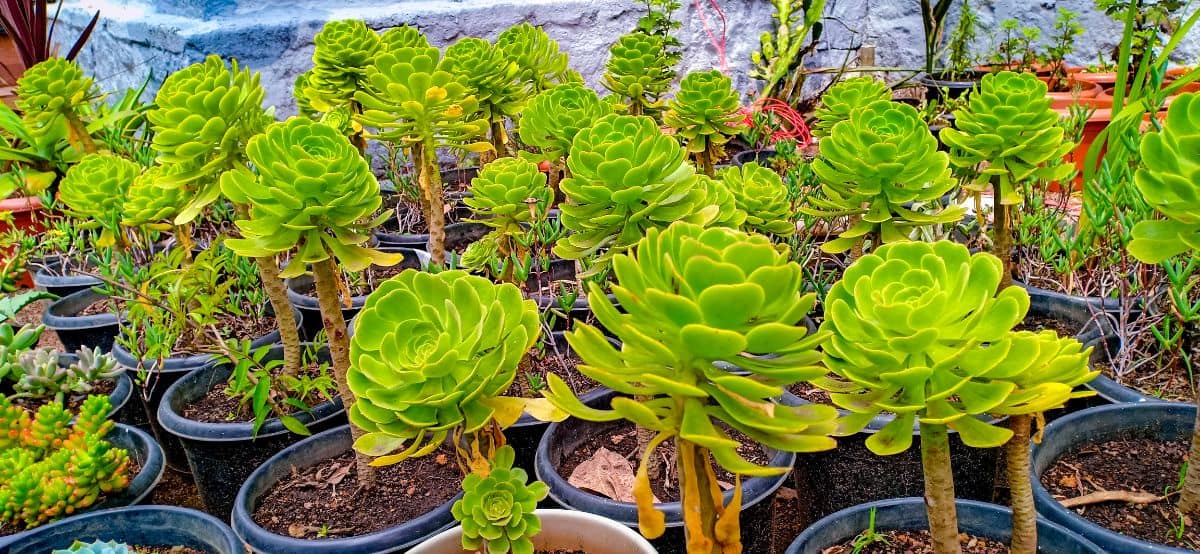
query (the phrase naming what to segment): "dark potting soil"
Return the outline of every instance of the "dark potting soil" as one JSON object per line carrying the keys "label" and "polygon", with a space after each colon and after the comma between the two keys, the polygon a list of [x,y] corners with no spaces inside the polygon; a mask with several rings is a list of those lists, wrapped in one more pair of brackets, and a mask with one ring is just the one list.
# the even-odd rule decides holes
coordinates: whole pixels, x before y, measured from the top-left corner
{"label": "dark potting soil", "polygon": [[577,366],[583,362],[573,351],[565,350],[565,344],[559,345],[560,353],[555,353],[554,346],[547,344],[544,351],[540,353],[534,351],[523,359],[518,369],[516,378],[504,394],[506,396],[529,398],[540,398],[546,382],[546,375],[552,373],[562,379],[577,396],[587,393],[600,387],[598,383],[578,371]]}
{"label": "dark potting soil", "polygon": [[[112,380],[101,380],[92,384],[92,391],[87,394],[73,394],[65,398],[67,411],[76,412],[87,398],[91,395],[109,396],[116,388],[116,381]],[[35,412],[42,406],[50,403],[54,401],[54,397],[47,397],[45,398],[21,398],[12,400],[14,404]]]}
{"label": "dark potting soil", "polygon": [[85,307],[78,315],[83,316],[106,314],[116,314],[120,312],[122,302],[109,296],[102,299]]}
{"label": "dark potting soil", "polygon": [[1096,362],[1093,367],[1120,384],[1138,391],[1145,395],[1168,401],[1187,402],[1195,402],[1196,396],[1192,388],[1192,381],[1183,369],[1173,370],[1169,367],[1160,370],[1151,364],[1145,371],[1134,371],[1124,375],[1118,375],[1110,364],[1103,362]]}
{"label": "dark potting soil", "polygon": [[[347,285],[352,296],[365,296],[371,293],[382,282],[399,274],[407,268],[403,263],[387,267],[373,265],[362,271],[354,281],[347,281]],[[315,298],[317,294],[315,281],[300,291],[303,294]]]}
{"label": "dark potting soil", "polygon": [[1080,331],[1063,322],[1054,318],[1041,316],[1029,315],[1020,323],[1018,323],[1014,330],[1039,332],[1043,330],[1052,330],[1062,337],[1074,337]]}
{"label": "dark potting soil", "polygon": [[[42,324],[42,317],[46,307],[50,304],[50,300],[40,300],[27,306],[17,313],[13,320],[13,325],[18,328],[24,325],[30,324],[35,326]],[[63,346],[55,330],[47,328],[43,330],[38,342],[37,347],[46,347],[53,348],[59,351],[63,351]]]}
{"label": "dark potting soil", "polygon": [[203,551],[194,548],[183,546],[138,546],[134,545],[131,550],[136,554],[208,554]]}
{"label": "dark potting soil", "polygon": [[444,446],[432,454],[377,469],[375,486],[360,490],[358,486],[354,456],[349,452],[299,471],[275,484],[262,498],[253,515],[254,522],[276,534],[306,539],[334,538],[364,535],[404,523],[429,512],[453,498],[460,490],[461,477],[452,447]]}
{"label": "dark potting soil", "polygon": [[[619,454],[630,460],[635,472],[640,462],[640,456],[637,446],[637,429],[631,422],[623,422],[611,428],[608,432],[594,434],[579,447],[567,456],[563,463],[557,470],[563,478],[569,478],[575,468],[592,457],[602,447]],[[664,461],[663,469],[658,476],[651,477],[651,488],[658,500],[663,503],[678,501],[680,498],[676,480],[677,475],[675,465],[675,446],[673,440],[665,440],[655,450],[654,456]],[[761,465],[769,464],[770,459],[759,444],[748,437],[734,430],[722,427],[729,437],[741,443],[737,452],[748,461]],[[718,481],[723,490],[727,490],[735,484],[735,476],[714,462],[713,466]]]}
{"label": "dark potting soil", "polygon": [[814,404],[833,405],[831,399],[830,393],[820,388],[805,382],[799,382],[791,384],[787,387],[787,391],[802,399]]}
{"label": "dark potting soil", "polygon": [[199,496],[197,488],[191,476],[174,471],[168,467],[163,473],[161,481],[152,489],[150,497],[145,504],[179,506],[204,511],[205,507]]}
{"label": "dark potting soil", "polygon": [[1143,439],[1106,442],[1087,446],[1068,453],[1057,460],[1042,477],[1042,483],[1057,500],[1073,498],[1101,491],[1125,491],[1149,493],[1155,495],[1172,494],[1159,502],[1142,504],[1120,501],[1107,501],[1078,507],[1073,510],[1089,520],[1112,531],[1148,541],[1186,549],[1200,549],[1200,530],[1186,515],[1182,521],[1174,503],[1182,465],[1188,454],[1189,444],[1185,441],[1165,442]]}
{"label": "dark potting soil", "polygon": [[[934,552],[928,530],[914,531],[897,530],[878,533],[876,541],[857,551],[853,540],[823,550],[822,554],[930,554]],[[959,540],[962,551],[969,554],[1006,554],[1010,551],[1008,546],[992,540],[960,533]]]}
{"label": "dark potting soil", "polygon": [[[184,407],[181,414],[187,419],[204,423],[219,423],[248,422],[254,419],[253,411],[249,405],[226,393],[227,387],[219,384],[197,400]],[[315,377],[320,375],[320,364],[312,363],[302,370],[300,374]],[[323,397],[309,398],[307,404],[310,408],[319,403],[331,399]],[[272,373],[277,377],[282,370],[282,366],[277,366]]]}
{"label": "dark potting soil", "polygon": [[[276,318],[272,315],[266,314],[251,314],[247,316],[241,316],[230,313],[222,313],[217,316],[216,327],[222,339],[252,340],[274,332],[277,328]],[[185,332],[177,341],[172,355],[180,355],[201,352],[210,352],[217,351],[218,345],[214,343],[214,338],[211,333],[206,332],[198,336],[192,332]]]}

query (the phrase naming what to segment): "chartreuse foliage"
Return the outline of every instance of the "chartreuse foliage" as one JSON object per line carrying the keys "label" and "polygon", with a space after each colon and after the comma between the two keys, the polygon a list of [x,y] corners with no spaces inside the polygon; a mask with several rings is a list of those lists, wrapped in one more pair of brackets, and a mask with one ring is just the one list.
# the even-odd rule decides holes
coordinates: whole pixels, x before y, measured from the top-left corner
{"label": "chartreuse foliage", "polygon": [[661,37],[640,32],[634,32],[620,37],[610,48],[610,56],[603,79],[603,85],[621,98],[625,104],[629,115],[647,115],[657,112],[661,107],[660,97],[666,93],[671,81],[671,70],[669,62],[665,56]]}
{"label": "chartreuse foliage", "polygon": [[125,201],[122,223],[128,226],[138,226],[163,221],[173,221],[178,215],[187,202],[185,186],[174,174],[180,166],[167,166],[157,165],[146,169],[131,182]]}
{"label": "chartreuse foliage", "polygon": [[120,491],[130,484],[128,452],[110,445],[104,438],[114,425],[105,418],[111,406],[106,396],[90,396],[82,405],[75,421],[71,422],[73,415],[56,402],[43,405],[33,417],[25,410],[0,397],[0,521],[18,528],[31,528],[93,506],[102,494]]}
{"label": "chartreuse foliage", "polygon": [[769,168],[761,166],[756,162],[750,162],[739,167],[734,166],[722,170],[718,175],[731,192],[738,208],[746,214],[746,218],[741,228],[746,231],[787,237],[795,232],[795,224],[792,218],[792,212],[787,189],[779,175]]}
{"label": "chartreuse foliage", "polygon": [[68,170],[59,186],[59,198],[73,212],[82,217],[97,220],[104,229],[97,245],[102,247],[124,242],[124,236],[120,224],[124,211],[129,188],[142,169],[136,163],[117,156],[105,154],[88,154]]}
{"label": "chartreuse foliage", "polygon": [[418,28],[407,25],[400,25],[391,28],[382,33],[380,37],[382,51],[392,51],[401,48],[426,48],[430,46],[428,40]]}
{"label": "chartreuse foliage", "polygon": [[811,130],[814,137],[828,137],[836,124],[848,120],[853,112],[880,100],[891,101],[891,90],[885,83],[870,76],[861,76],[842,81],[829,88],[821,97],[821,105],[815,110],[816,123]]}
{"label": "chartreuse foliage", "polygon": [[573,232],[557,242],[553,252],[564,259],[581,259],[601,254],[595,269],[602,267],[608,259],[635,244],[651,228],[664,227],[677,220],[705,225],[717,216],[717,207],[705,204],[706,190],[697,186],[696,170],[687,162],[685,150],[672,138],[662,133],[653,119],[643,116],[612,115],[602,118],[575,136],[568,159],[571,175],[559,185],[569,202],[561,205],[563,226]]}
{"label": "chartreuse foliage", "polygon": [[231,61],[229,67],[219,56],[211,55],[203,62],[192,65],[168,76],[156,96],[154,108],[146,113],[154,132],[153,147],[161,164],[173,167],[167,174],[186,189],[188,201],[175,218],[175,224],[186,224],[195,219],[204,208],[218,199],[221,191],[220,178],[227,171],[244,167],[247,144],[251,137],[261,133],[273,116],[262,108],[265,92],[259,81],[259,75]]}
{"label": "chartreuse foliage", "polygon": [[462,547],[475,552],[485,548],[489,554],[533,554],[534,546],[530,539],[541,531],[540,519],[533,513],[538,503],[548,495],[548,487],[539,480],[528,484],[528,476],[522,468],[512,468],[516,453],[510,445],[497,450],[495,457],[485,471],[469,473],[462,483],[464,496],[453,504],[452,513],[462,527]]}
{"label": "chartreuse foliage", "polygon": [[[560,378],[548,374],[546,395],[556,406],[581,419],[599,421],[626,419],[657,434],[645,450],[634,487],[642,533],[651,539],[663,533],[663,515],[653,507],[646,461],[661,441],[674,438],[677,450],[678,477],[685,512],[694,510],[699,517],[686,519],[689,552],[708,552],[741,546],[736,532],[740,495],[725,507],[709,466],[710,456],[731,473],[750,476],[776,475],[788,468],[764,467],[743,459],[736,450],[739,445],[718,424],[725,425],[768,447],[788,451],[813,451],[834,448],[835,409],[823,405],[783,406],[773,402],[788,384],[821,376],[818,347],[827,334],[810,335],[801,323],[815,303],[815,295],[800,293],[803,269],[765,237],[725,228],[705,228],[680,221],[663,230],[651,229],[632,251],[614,257],[612,264],[617,281],[611,291],[622,308],[618,310],[597,283],[590,283],[589,298],[598,322],[623,342],[615,348],[596,327],[578,324],[566,337],[583,361],[579,371],[623,395],[613,399],[610,410],[593,409],[580,402]],[[714,366],[717,361],[731,362],[747,372],[743,377]],[[701,505],[713,506],[714,513],[701,510]]]}
{"label": "chartreuse foliage", "polygon": [[59,133],[58,126],[65,124],[71,144],[81,152],[95,152],[95,146],[81,118],[81,110],[99,94],[93,80],[85,75],[75,62],[56,57],[52,57],[29,68],[17,82],[17,107],[22,114],[27,130],[35,136]]}
{"label": "chartreuse foliage", "polygon": [[133,552],[127,544],[110,541],[105,542],[97,540],[92,543],[85,543],[81,541],[77,541],[68,548],[55,550],[50,554],[130,554]]}
{"label": "chartreuse foliage", "polygon": [[360,19],[328,21],[314,39],[313,67],[303,91],[309,105],[316,112],[327,113],[349,105],[357,91],[361,90],[366,77],[367,68],[371,65],[381,46],[381,38]]}
{"label": "chartreuse foliage", "polygon": [[858,215],[858,221],[834,240],[821,245],[826,252],[845,252],[869,236],[882,244],[904,239],[912,226],[958,221],[963,214],[960,208],[947,209],[933,215],[907,208],[906,203],[934,201],[953,189],[956,183],[951,174],[947,155],[937,150],[938,142],[913,107],[888,101],[878,101],[851,112],[848,119],[835,124],[831,134],[819,143],[821,155],[811,165],[822,185],[823,197],[813,197],[805,212],[816,215]]}
{"label": "chartreuse foliage", "polygon": [[712,177],[713,165],[724,156],[723,145],[740,131],[740,123],[743,118],[740,112],[740,102],[729,77],[714,69],[709,71],[689,73],[680,83],[680,87],[664,115],[664,123],[676,130],[676,135],[685,141],[687,151],[695,157],[699,166]]}
{"label": "chartreuse foliage", "polygon": [[706,192],[706,198],[701,204],[717,206],[717,216],[708,225],[715,227],[727,227],[733,229],[741,229],[747,220],[747,213],[740,208],[736,197],[725,180],[721,178],[715,179],[702,175],[698,175],[698,185],[704,188]]}
{"label": "chartreuse foliage", "polygon": [[613,112],[612,107],[601,100],[595,91],[585,85],[577,83],[568,83],[554,86],[534,96],[527,105],[520,119],[519,136],[524,144],[539,148],[542,154],[539,158],[555,161],[566,156],[573,140],[580,130],[590,127],[600,118]]}
{"label": "chartreuse foliage", "polygon": [[504,234],[514,234],[522,232],[521,225],[544,220],[553,199],[553,191],[548,187],[546,175],[539,170],[537,164],[526,160],[514,158],[501,158],[485,166],[472,181],[470,188],[471,196],[464,199],[464,203],[477,215],[478,221]]}
{"label": "chartreuse foliage", "polygon": [[377,223],[370,218],[382,204],[378,185],[367,163],[344,136],[331,127],[302,117],[293,117],[285,122],[275,123],[249,141],[245,154],[256,170],[239,168],[224,175],[221,184],[224,194],[236,203],[249,206],[248,217],[235,221],[243,237],[226,241],[226,245],[240,255],[252,257],[271,256],[297,248],[281,277],[292,277],[302,274],[309,264],[335,258],[350,271],[359,271],[373,264],[386,266],[398,263],[400,255],[380,252],[364,246]]}
{"label": "chartreuse foliage", "polygon": [[568,67],[569,59],[565,52],[560,52],[559,44],[548,36],[541,27],[535,27],[527,23],[522,23],[504,31],[497,37],[496,45],[508,58],[516,63],[519,69],[518,79],[526,88],[530,95],[542,92],[557,84],[572,83],[582,83],[582,78],[578,73]]}
{"label": "chartreuse foliage", "polygon": [[853,413],[843,420],[839,433],[854,434],[883,411],[896,417],[866,441],[869,448],[882,456],[904,451],[911,445],[914,423],[945,425],[957,432],[965,444],[975,447],[996,447],[1005,443],[1013,433],[975,418],[984,414],[1022,415],[1038,413],[1062,404],[1073,395],[1072,388],[1096,375],[1087,370],[1088,350],[1084,352],[1072,338],[1063,343],[1055,334],[1015,333],[1011,330],[1025,317],[1030,301],[1024,289],[1012,285],[997,292],[1002,272],[1001,260],[988,253],[970,254],[965,246],[947,241],[933,243],[903,242],[885,245],[854,262],[828,293],[822,331],[832,335],[824,348],[824,362],[834,376],[815,383],[832,392],[833,403]]}
{"label": "chartreuse foliage", "polygon": [[1131,255],[1146,263],[1158,263],[1184,252],[1200,250],[1200,94],[1188,93],[1175,98],[1169,107],[1163,130],[1144,135],[1140,147],[1142,163],[1135,176],[1135,184],[1148,204],[1164,215],[1166,219],[1141,221],[1133,229],[1133,239],[1128,248]]}
{"label": "chartreuse foliage", "polygon": [[466,455],[471,468],[479,464],[479,456],[488,457],[487,440],[495,447],[499,428],[513,424],[527,406],[542,402],[500,396],[513,383],[520,360],[536,341],[540,330],[536,303],[523,299],[520,290],[512,284],[498,284],[456,269],[435,274],[407,271],[384,282],[370,295],[356,320],[350,351],[349,387],[357,397],[349,416],[352,423],[367,433],[355,442],[355,449],[368,456],[377,456],[372,465],[387,465],[435,451],[451,434],[458,445],[464,434],[471,435],[473,444],[482,439],[484,451],[474,450]]}
{"label": "chartreuse foliage", "polygon": [[509,142],[504,122],[508,118],[515,118],[529,98],[528,90],[516,80],[520,70],[518,64],[506,56],[502,50],[482,38],[468,37],[458,41],[446,49],[442,67],[454,74],[466,85],[469,93],[475,97],[478,108],[478,116],[489,122],[491,141],[497,155],[505,155]]}
{"label": "chartreuse foliage", "polygon": [[19,370],[18,365],[21,356],[37,345],[44,329],[44,325],[25,325],[15,330],[9,323],[0,323],[0,380],[13,378]]}

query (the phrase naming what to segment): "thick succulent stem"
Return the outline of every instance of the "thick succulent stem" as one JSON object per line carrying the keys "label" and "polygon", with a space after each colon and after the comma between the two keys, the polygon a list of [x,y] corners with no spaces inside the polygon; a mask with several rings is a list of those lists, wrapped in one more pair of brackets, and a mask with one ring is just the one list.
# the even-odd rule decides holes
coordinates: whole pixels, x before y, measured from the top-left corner
{"label": "thick succulent stem", "polygon": [[1200,515],[1200,410],[1197,417],[1194,427],[1189,457],[1190,462],[1187,466],[1183,488],[1178,503],[1178,508],[1186,514],[1195,515]]}
{"label": "thick succulent stem", "polygon": [[717,520],[723,510],[722,496],[711,467],[708,450],[685,440],[676,438],[677,465],[687,549],[688,554],[720,554],[723,550],[716,538],[716,526]]}
{"label": "thick succulent stem", "polygon": [[[348,385],[347,374],[350,365],[348,329],[341,310],[336,281],[337,266],[334,260],[330,258],[312,265],[318,300],[325,330],[328,337],[334,377],[344,408],[348,413],[356,399]],[[361,486],[371,486],[374,482],[374,468],[369,465],[369,457],[355,452],[358,481]],[[357,440],[364,433],[353,423],[350,427],[353,439]]]}
{"label": "thick succulent stem", "polygon": [[[350,138],[351,142],[358,151],[360,156],[366,158],[367,141],[362,127],[352,131]],[[353,115],[358,116],[362,114],[362,107],[360,103],[352,100],[350,103],[350,108]],[[357,120],[356,116],[354,119]]]}
{"label": "thick succulent stem", "polygon": [[698,164],[705,175],[711,178],[715,178],[715,173],[713,147],[712,148],[711,142],[701,151],[696,153],[696,156]]}
{"label": "thick succulent stem", "polygon": [[490,122],[490,136],[494,151],[493,160],[500,157],[504,157],[508,155],[506,134],[503,119]]}
{"label": "thick succulent stem", "polygon": [[437,165],[436,151],[432,141],[427,141],[414,149],[420,151],[419,158],[422,162],[422,166],[418,174],[419,183],[426,198],[428,211],[426,215],[428,228],[430,237],[428,247],[432,263],[437,266],[444,266],[445,260],[445,217],[441,178]]}
{"label": "thick succulent stem", "polygon": [[559,186],[561,178],[564,176],[565,168],[565,161],[561,158],[551,162],[548,174],[548,185],[553,192],[553,203],[561,202],[564,198],[561,193]]}
{"label": "thick succulent stem", "polygon": [[68,126],[68,138],[72,145],[87,154],[96,153],[98,149],[94,141],[88,132],[84,123],[73,111],[68,111],[64,113],[65,120]]}
{"label": "thick succulent stem", "polygon": [[1037,550],[1037,514],[1034,507],[1032,485],[1030,477],[1030,445],[1032,416],[1026,415],[1012,416],[1008,424],[1014,434],[1006,446],[1006,474],[1011,493],[1011,506],[1013,513],[1013,531],[1010,549],[1013,554],[1034,554]]}
{"label": "thick succulent stem", "polygon": [[274,256],[263,256],[255,259],[265,291],[273,308],[283,347],[284,364],[283,375],[297,376],[301,369],[301,345],[298,326],[293,309],[287,296],[285,283],[281,277],[277,261]]}
{"label": "thick succulent stem", "polygon": [[1012,252],[1013,242],[1010,217],[1011,207],[996,201],[993,213],[994,220],[993,233],[994,254],[1002,260],[1003,270],[999,286],[1001,290],[1013,285],[1013,257]]}
{"label": "thick succulent stem", "polygon": [[631,98],[628,109],[629,115],[634,116],[639,116],[644,115],[644,111],[643,106],[639,98]]}
{"label": "thick succulent stem", "polygon": [[958,525],[956,511],[954,486],[950,456],[948,430],[942,425],[921,423],[920,427],[921,455],[924,476],[925,500],[930,532],[935,554],[961,554],[961,549],[958,539]]}

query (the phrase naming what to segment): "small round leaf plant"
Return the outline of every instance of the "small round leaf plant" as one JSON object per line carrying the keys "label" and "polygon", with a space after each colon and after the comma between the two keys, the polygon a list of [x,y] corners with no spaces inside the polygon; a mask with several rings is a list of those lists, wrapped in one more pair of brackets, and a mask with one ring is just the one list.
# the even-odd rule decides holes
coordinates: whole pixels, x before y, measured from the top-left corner
{"label": "small round leaf plant", "polygon": [[[951,174],[947,155],[937,149],[937,141],[913,107],[885,100],[877,101],[849,112],[849,118],[834,125],[831,134],[819,143],[820,155],[811,166],[822,185],[821,195],[810,198],[811,206],[803,209],[806,213],[822,216],[851,216],[853,224],[835,239],[822,245],[823,251],[838,253],[853,249],[858,253],[869,239],[873,246],[906,239],[909,229],[915,226],[956,221],[962,217],[962,209],[951,208],[932,215],[912,208],[910,203],[936,200],[954,188],[956,183]],[[842,103],[852,103],[851,99],[845,98]]]}
{"label": "small round leaf plant", "polygon": [[784,237],[794,234],[796,228],[792,216],[792,211],[787,189],[779,175],[771,169],[760,165],[756,162],[750,162],[738,167],[730,167],[722,170],[718,175],[733,196],[737,208],[746,215],[740,227],[744,231]]}
{"label": "small round leaf plant", "polygon": [[[833,404],[851,413],[839,421],[838,435],[854,434],[886,411],[893,419],[868,438],[865,445],[878,455],[901,453],[911,447],[914,425],[919,425],[928,516],[935,550],[940,554],[959,552],[947,429],[953,429],[967,446],[984,448],[999,447],[1014,437],[1014,431],[992,425],[976,417],[988,414],[1011,416],[1024,422],[1017,432],[1024,437],[1014,448],[1028,450],[1029,416],[1059,406],[1076,394],[1072,389],[1096,376],[1086,368],[1088,355],[1074,339],[1060,339],[1055,333],[1012,332],[1013,327],[1025,317],[1030,302],[1027,293],[1019,287],[1000,287],[1002,263],[987,252],[971,255],[965,246],[946,241],[933,243],[899,242],[885,245],[855,261],[828,293],[821,332],[831,334],[823,349],[823,362],[832,375],[812,382],[830,391]],[[1028,487],[1027,451],[1024,472],[1013,484],[1014,490]]]}
{"label": "small round leaf plant", "polygon": [[[1180,95],[1171,102],[1162,131],[1146,134],[1139,147],[1143,163],[1135,175],[1135,184],[1149,205],[1163,215],[1165,219],[1141,221],[1133,228],[1133,238],[1128,247],[1129,254],[1146,263],[1159,263],[1171,257],[1200,250],[1200,94],[1189,93]],[[1200,463],[1189,463],[1177,506],[1182,513],[1200,516]],[[1200,460],[1200,415],[1198,418],[1189,453],[1189,460]]]}
{"label": "small round leaf plant", "polygon": [[664,117],[665,124],[676,130],[676,136],[685,142],[687,151],[694,157],[697,165],[706,176],[714,177],[715,172],[714,165],[725,156],[723,145],[741,130],[740,102],[729,77],[717,70],[689,73],[681,82],[674,98],[668,104]]}
{"label": "small round leaf plant", "polygon": [[55,127],[62,125],[66,126],[68,142],[80,154],[95,153],[98,149],[83,120],[83,108],[98,97],[99,93],[92,78],[86,76],[77,63],[58,57],[52,57],[29,68],[17,82],[17,105],[30,132],[36,135],[52,133]]}
{"label": "small round leaf plant", "polygon": [[471,472],[462,483],[464,496],[452,505],[452,514],[462,527],[462,548],[472,551],[486,550],[489,554],[532,554],[535,548],[531,538],[541,532],[541,522],[534,512],[538,503],[548,495],[548,487],[540,481],[530,483],[524,469],[512,467],[515,460],[515,450],[507,445],[497,450],[494,460],[482,471]]}
{"label": "small round leaf plant", "polygon": [[816,122],[812,129],[813,136],[822,138],[830,136],[835,125],[850,118],[852,113],[878,101],[890,101],[892,96],[890,88],[883,82],[870,76],[861,76],[842,81],[829,88],[821,97],[821,104],[815,111]]}
{"label": "small round leaf plant", "polygon": [[[615,348],[595,326],[577,325],[566,337],[583,361],[579,371],[623,395],[614,398],[608,411],[585,406],[558,376],[548,375],[546,397],[565,412],[588,421],[628,420],[653,433],[640,462],[633,491],[638,507],[640,530],[651,539],[664,532],[664,515],[654,507],[647,466],[657,444],[673,439],[676,448],[677,480],[685,513],[696,515],[685,519],[688,553],[740,551],[737,519],[741,500],[736,491],[730,504],[725,504],[710,464],[714,461],[738,476],[778,475],[788,468],[758,466],[738,455],[738,443],[724,429],[733,429],[768,447],[786,451],[803,452],[833,449],[836,411],[830,405],[783,406],[771,400],[783,394],[783,386],[821,376],[818,347],[827,334],[810,335],[801,323],[815,303],[815,295],[800,293],[803,269],[765,237],[725,228],[706,228],[680,221],[663,230],[652,228],[632,251],[615,256],[612,263],[617,282],[611,289],[622,310],[618,311],[596,283],[591,282],[588,296],[598,321],[623,342]],[[733,374],[714,365],[718,360],[739,366],[747,375]]]}
{"label": "small round leaf plant", "polygon": [[610,48],[610,56],[603,79],[603,86],[618,96],[625,105],[629,115],[636,116],[657,114],[661,109],[661,98],[667,91],[671,83],[671,70],[666,56],[661,37],[640,32],[634,32],[620,37]]}

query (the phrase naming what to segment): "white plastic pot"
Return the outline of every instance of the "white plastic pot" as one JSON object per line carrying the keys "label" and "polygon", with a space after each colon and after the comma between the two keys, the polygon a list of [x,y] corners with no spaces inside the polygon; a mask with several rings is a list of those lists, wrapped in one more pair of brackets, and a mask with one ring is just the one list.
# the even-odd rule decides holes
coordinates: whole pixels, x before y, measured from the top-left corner
{"label": "white plastic pot", "polygon": [[[658,553],[647,540],[628,527],[603,517],[580,511],[553,509],[539,509],[534,512],[541,518],[542,531],[532,539],[535,549],[577,549],[593,554],[654,554]],[[462,548],[461,537],[461,527],[454,527],[438,534],[421,544],[409,550],[409,554],[474,554]]]}

